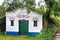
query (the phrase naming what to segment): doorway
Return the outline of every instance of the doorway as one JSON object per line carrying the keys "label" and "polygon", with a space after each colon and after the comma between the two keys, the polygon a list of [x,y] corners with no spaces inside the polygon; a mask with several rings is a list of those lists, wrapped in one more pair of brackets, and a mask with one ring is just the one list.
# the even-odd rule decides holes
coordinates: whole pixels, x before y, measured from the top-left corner
{"label": "doorway", "polygon": [[28,20],[19,20],[19,35],[27,35],[28,33],[28,23],[29,25]]}

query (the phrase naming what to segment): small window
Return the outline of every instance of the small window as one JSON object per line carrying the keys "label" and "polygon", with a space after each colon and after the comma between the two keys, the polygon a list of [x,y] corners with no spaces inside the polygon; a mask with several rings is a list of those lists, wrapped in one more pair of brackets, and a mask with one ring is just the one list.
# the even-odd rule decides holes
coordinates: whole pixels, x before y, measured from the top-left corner
{"label": "small window", "polygon": [[14,20],[11,20],[11,26],[14,26]]}
{"label": "small window", "polygon": [[34,20],[34,27],[37,27],[37,20]]}

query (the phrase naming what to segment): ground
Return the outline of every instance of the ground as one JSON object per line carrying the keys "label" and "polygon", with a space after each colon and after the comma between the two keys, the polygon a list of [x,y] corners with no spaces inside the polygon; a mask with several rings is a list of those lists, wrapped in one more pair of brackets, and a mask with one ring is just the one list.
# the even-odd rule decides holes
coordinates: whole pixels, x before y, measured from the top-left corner
{"label": "ground", "polygon": [[12,36],[4,35],[0,35],[0,40],[34,40],[34,36]]}

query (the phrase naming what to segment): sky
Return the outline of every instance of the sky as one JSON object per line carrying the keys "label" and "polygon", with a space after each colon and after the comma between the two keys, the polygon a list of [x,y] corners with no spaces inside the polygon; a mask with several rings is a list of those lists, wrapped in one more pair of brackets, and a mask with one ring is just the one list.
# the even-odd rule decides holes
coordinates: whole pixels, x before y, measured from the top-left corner
{"label": "sky", "polygon": [[1,4],[5,1],[4,0],[0,0],[0,5],[3,5]]}

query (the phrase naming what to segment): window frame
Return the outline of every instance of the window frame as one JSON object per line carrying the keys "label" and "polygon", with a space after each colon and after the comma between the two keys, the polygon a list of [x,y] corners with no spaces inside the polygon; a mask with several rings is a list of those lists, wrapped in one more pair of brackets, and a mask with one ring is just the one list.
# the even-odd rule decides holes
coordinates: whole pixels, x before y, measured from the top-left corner
{"label": "window frame", "polygon": [[9,25],[14,26],[14,20],[9,21],[12,23]]}
{"label": "window frame", "polygon": [[38,22],[39,21],[35,20],[34,20],[33,24],[34,22],[33,26],[36,27],[38,26]]}

